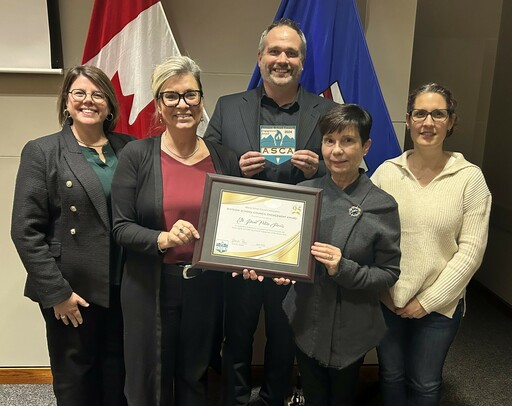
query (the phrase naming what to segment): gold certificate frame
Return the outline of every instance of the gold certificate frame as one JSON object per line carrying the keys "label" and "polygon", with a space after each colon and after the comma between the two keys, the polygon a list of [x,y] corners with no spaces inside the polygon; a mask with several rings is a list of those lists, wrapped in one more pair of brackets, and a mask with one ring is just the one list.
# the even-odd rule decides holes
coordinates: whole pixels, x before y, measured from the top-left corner
{"label": "gold certificate frame", "polygon": [[282,277],[299,281],[314,282],[314,259],[310,253],[310,248],[316,238],[322,193],[321,189],[213,174],[207,174],[198,229],[201,237],[195,244],[192,267],[229,272],[240,272],[244,269],[253,269],[259,274],[274,277]]}

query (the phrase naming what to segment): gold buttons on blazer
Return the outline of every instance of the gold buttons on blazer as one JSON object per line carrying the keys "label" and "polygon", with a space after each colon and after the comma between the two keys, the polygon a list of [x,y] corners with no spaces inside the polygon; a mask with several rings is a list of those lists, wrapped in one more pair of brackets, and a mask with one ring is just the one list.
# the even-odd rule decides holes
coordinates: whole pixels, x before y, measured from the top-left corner
{"label": "gold buttons on blazer", "polygon": [[76,206],[72,205],[71,207],[70,205],[70,211],[72,212],[76,212],[77,210]]}
{"label": "gold buttons on blazer", "polygon": [[75,235],[76,234],[76,230],[77,229],[74,228],[70,229],[70,233],[71,235]]}
{"label": "gold buttons on blazer", "polygon": [[68,180],[67,182],[66,180],[66,187],[71,188],[73,185],[72,181]]}

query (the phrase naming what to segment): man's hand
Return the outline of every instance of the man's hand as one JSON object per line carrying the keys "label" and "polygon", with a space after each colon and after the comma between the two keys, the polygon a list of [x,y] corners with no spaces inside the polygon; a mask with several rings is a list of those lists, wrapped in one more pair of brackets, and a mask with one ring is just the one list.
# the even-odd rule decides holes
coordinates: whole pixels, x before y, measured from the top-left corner
{"label": "man's hand", "polygon": [[303,172],[306,179],[310,179],[317,173],[319,166],[319,156],[312,151],[308,150],[298,150],[292,155],[291,162],[292,164]]}
{"label": "man's hand", "polygon": [[265,165],[265,159],[261,153],[256,151],[249,151],[242,155],[239,161],[240,171],[244,177],[251,177],[260,172],[264,169]]}

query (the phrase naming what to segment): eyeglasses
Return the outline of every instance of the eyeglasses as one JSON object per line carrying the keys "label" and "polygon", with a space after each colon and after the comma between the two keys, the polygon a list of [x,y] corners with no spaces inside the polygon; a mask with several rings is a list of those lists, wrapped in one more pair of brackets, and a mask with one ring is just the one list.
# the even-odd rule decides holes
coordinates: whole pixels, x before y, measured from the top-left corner
{"label": "eyeglasses", "polygon": [[429,111],[422,109],[415,109],[411,111],[410,110],[409,115],[413,122],[417,122],[424,121],[430,115],[434,122],[443,122],[447,120],[451,113],[451,111],[447,109],[436,109],[429,112]]}
{"label": "eyeglasses", "polygon": [[100,91],[95,91],[91,93],[88,93],[81,89],[74,89],[70,91],[69,90],[68,94],[71,94],[72,98],[76,101],[80,102],[85,100],[88,94],[89,95],[90,95],[93,101],[97,103],[105,103],[107,99],[107,97],[105,93]]}
{"label": "eyeglasses", "polygon": [[179,103],[182,98],[186,104],[191,107],[196,106],[200,104],[203,93],[201,90],[189,90],[184,93],[180,93],[171,91],[160,92],[159,97],[163,102],[165,106],[170,107],[176,107]]}

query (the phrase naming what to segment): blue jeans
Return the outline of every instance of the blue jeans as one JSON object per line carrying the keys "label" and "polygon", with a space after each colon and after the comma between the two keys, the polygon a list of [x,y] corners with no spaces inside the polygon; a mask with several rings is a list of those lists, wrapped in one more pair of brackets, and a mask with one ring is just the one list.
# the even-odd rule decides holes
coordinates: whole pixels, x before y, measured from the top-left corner
{"label": "blue jeans", "polygon": [[458,305],[452,319],[435,312],[427,315],[420,319],[408,319],[399,317],[382,304],[383,314],[388,328],[388,332],[381,342],[378,348],[380,382],[383,405],[388,406],[438,406],[441,398],[442,372],[444,363],[449,349],[457,333],[463,313],[463,299]]}

